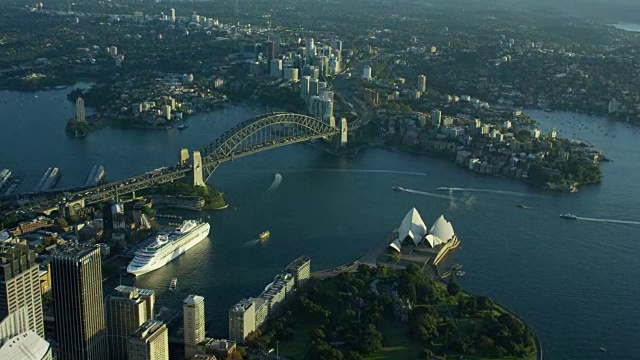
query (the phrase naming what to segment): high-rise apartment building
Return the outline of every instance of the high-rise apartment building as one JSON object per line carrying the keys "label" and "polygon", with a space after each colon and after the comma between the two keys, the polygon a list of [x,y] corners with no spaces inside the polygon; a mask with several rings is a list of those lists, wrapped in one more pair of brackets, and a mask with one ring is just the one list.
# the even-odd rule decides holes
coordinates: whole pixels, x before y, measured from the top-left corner
{"label": "high-rise apartment building", "polygon": [[295,280],[295,285],[299,287],[303,285],[310,277],[310,269],[311,259],[306,255],[298,258],[292,262],[286,267],[285,272],[293,275]]}
{"label": "high-rise apartment building", "polygon": [[82,122],[86,121],[85,112],[85,106],[84,101],[80,96],[76,101],[76,121],[81,122]]}
{"label": "high-rise apartment building", "polygon": [[105,298],[105,309],[107,317],[106,326],[107,339],[109,350],[109,359],[114,360],[127,360],[127,350],[130,334],[148,320],[153,318],[153,309],[155,301],[155,292],[150,290],[121,285],[115,288],[114,292]]}
{"label": "high-rise apartment building", "polygon": [[59,345],[58,354],[58,360],[108,360],[108,354],[106,342],[102,282],[100,248],[75,246],[62,249],[53,254],[51,263],[56,330]]}
{"label": "high-rise apartment building", "polygon": [[168,331],[166,327],[161,321],[153,320],[148,320],[134,331],[130,335],[128,339],[128,360],[169,360],[168,339]]}
{"label": "high-rise apartment building", "polygon": [[420,75],[418,76],[417,85],[417,90],[423,93],[426,92],[427,88],[426,77],[425,75]]}
{"label": "high-rise apartment building", "polygon": [[204,299],[202,296],[194,295],[190,295],[183,300],[184,337],[186,358],[189,359],[197,353],[197,345],[205,339],[205,320]]}
{"label": "high-rise apartment building", "polygon": [[442,123],[442,114],[440,110],[434,109],[431,114],[431,120],[432,126],[433,128],[437,128],[441,127]]}
{"label": "high-rise apartment building", "polygon": [[368,65],[366,65],[363,70],[363,78],[367,80],[371,79],[372,77],[372,68]]}
{"label": "high-rise apartment building", "polygon": [[43,314],[40,285],[39,267],[35,260],[35,254],[26,244],[22,243],[14,246],[0,253],[0,321],[10,314],[18,311],[24,308],[26,312],[26,330],[32,330],[41,337],[44,337],[44,331]]}
{"label": "high-rise apartment building", "polygon": [[249,335],[248,334],[256,329],[256,325],[255,320],[256,320],[255,305],[250,299],[244,299],[229,309],[229,339],[241,344],[245,342],[245,338]]}

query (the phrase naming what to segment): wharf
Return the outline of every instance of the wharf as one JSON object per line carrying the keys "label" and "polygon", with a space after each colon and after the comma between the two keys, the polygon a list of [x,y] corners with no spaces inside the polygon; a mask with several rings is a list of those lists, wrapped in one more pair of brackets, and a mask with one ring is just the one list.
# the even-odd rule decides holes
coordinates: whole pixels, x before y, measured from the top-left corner
{"label": "wharf", "polygon": [[23,178],[19,176],[12,176],[6,183],[4,188],[0,190],[5,191],[1,194],[6,195],[10,195],[14,194],[16,189],[21,182],[22,182]]}
{"label": "wharf", "polygon": [[182,216],[175,215],[171,214],[155,214],[155,217],[160,218],[183,220]]}

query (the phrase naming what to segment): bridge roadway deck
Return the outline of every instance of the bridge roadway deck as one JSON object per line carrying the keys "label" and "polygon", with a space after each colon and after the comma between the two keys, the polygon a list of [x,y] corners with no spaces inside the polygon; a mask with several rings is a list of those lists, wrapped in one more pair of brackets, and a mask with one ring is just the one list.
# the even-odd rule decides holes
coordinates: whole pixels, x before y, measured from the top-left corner
{"label": "bridge roadway deck", "polygon": [[[14,210],[11,212],[30,211],[56,208],[62,201],[71,202],[84,200],[85,205],[109,200],[114,197],[116,192],[120,195],[127,194],[156,185],[174,181],[186,177],[192,170],[191,165],[177,166],[163,169],[158,172],[147,173],[96,187],[77,191],[52,194],[35,194],[21,200],[26,200],[27,205]],[[282,138],[248,146],[240,140],[233,146],[220,158],[212,158],[205,149],[201,151],[204,162],[202,166],[206,169],[205,178],[206,180],[221,163],[232,160],[266,150],[319,138],[324,138],[340,133],[336,127],[320,133],[316,132],[293,136],[286,136]],[[370,119],[370,115],[363,103],[354,98],[356,106],[360,108],[361,115],[348,129],[355,129],[366,124]],[[261,117],[258,117],[256,121],[260,121]]]}

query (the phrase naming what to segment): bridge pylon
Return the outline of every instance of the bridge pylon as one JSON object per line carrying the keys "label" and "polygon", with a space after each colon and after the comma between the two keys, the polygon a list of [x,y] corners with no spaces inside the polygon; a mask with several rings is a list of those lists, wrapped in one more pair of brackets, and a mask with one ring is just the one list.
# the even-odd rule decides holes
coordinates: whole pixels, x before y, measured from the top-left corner
{"label": "bridge pylon", "polygon": [[180,151],[180,157],[179,164],[180,166],[184,166],[188,164],[189,162],[189,152],[187,148],[182,148]]}
{"label": "bridge pylon", "polygon": [[347,119],[343,117],[341,119],[339,123],[339,127],[340,135],[338,141],[338,145],[341,147],[346,145],[348,138],[348,128]]}
{"label": "bridge pylon", "polygon": [[202,159],[200,151],[193,151],[192,158],[192,164],[193,182],[193,186],[205,186],[203,175],[203,168]]}

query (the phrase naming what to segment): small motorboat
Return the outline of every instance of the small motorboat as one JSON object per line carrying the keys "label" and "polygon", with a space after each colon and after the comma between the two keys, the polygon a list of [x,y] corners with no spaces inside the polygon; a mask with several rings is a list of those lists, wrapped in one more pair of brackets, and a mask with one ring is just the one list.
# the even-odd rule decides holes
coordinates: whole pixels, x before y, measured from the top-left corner
{"label": "small motorboat", "polygon": [[169,289],[173,291],[176,289],[177,283],[177,278],[172,278],[170,284]]}
{"label": "small motorboat", "polygon": [[265,240],[269,238],[270,236],[270,231],[268,230],[266,231],[265,231],[259,234],[259,239],[261,240]]}

